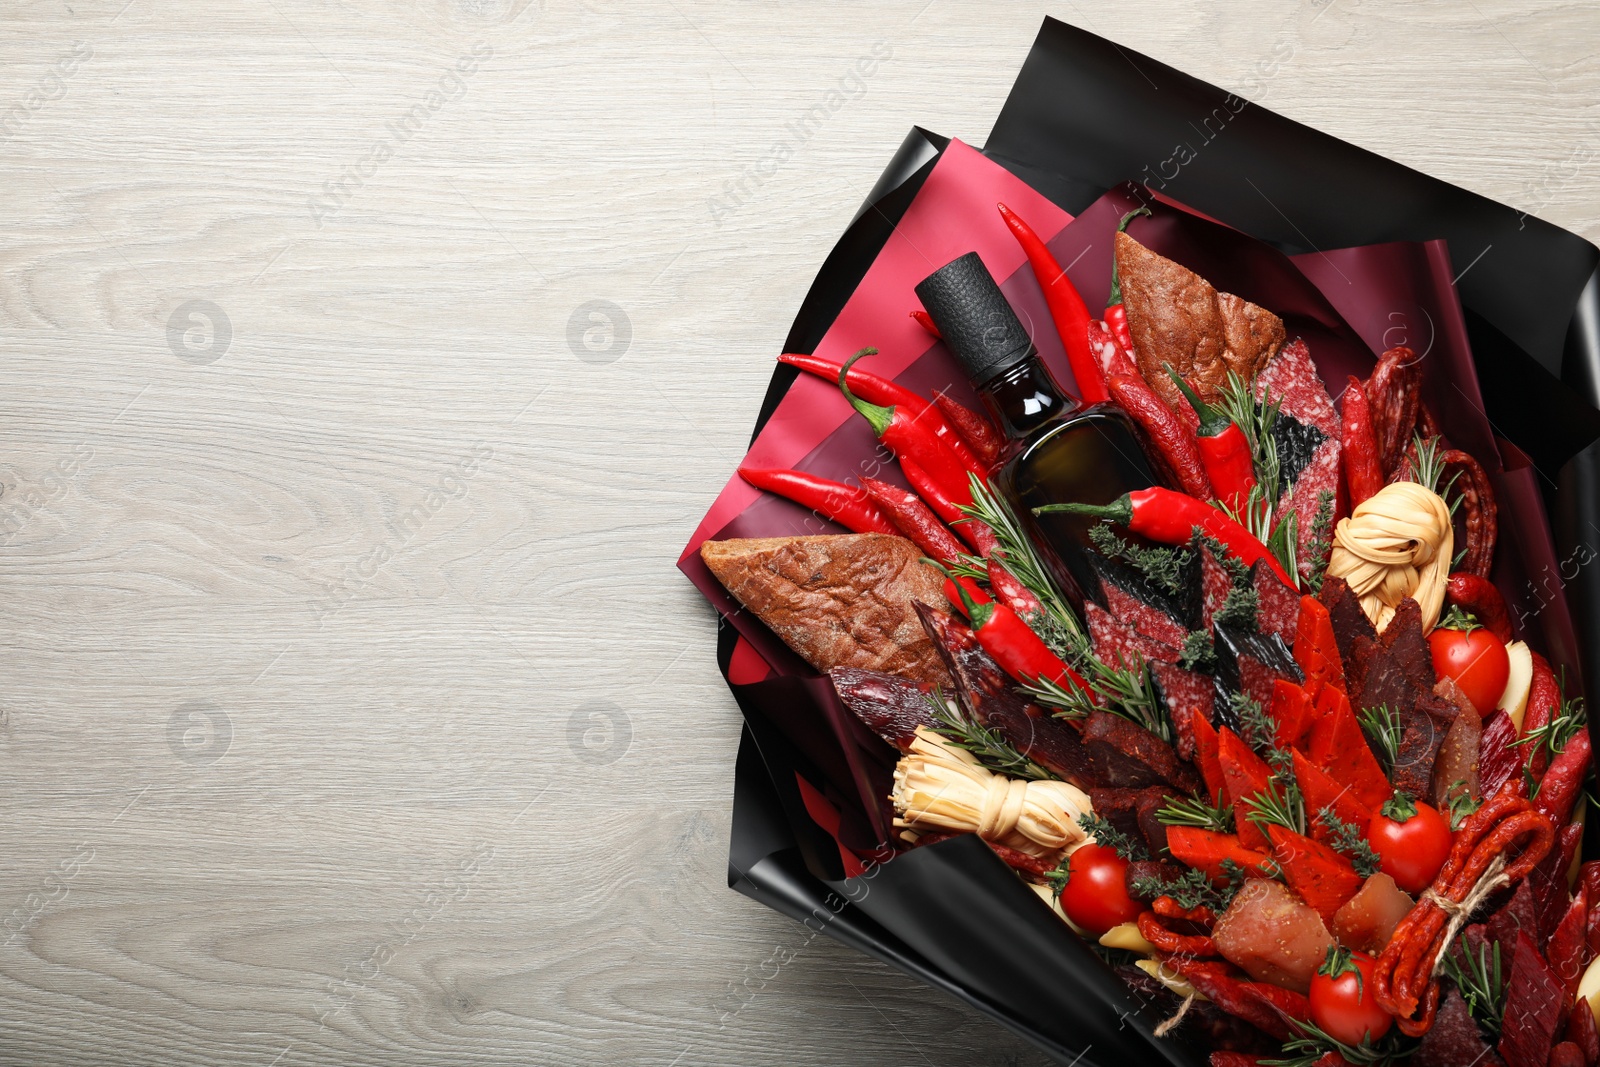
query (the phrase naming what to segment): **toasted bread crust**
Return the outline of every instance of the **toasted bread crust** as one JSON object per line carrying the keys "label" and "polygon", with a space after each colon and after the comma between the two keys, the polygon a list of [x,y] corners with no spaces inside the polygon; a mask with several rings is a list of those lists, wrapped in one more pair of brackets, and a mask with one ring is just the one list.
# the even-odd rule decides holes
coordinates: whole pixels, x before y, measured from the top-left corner
{"label": "toasted bread crust", "polygon": [[919,682],[948,683],[948,675],[912,607],[914,600],[939,606],[943,601],[943,576],[920,561],[922,552],[907,539],[878,533],[706,541],[701,547],[702,559],[727,590],[818,671],[849,667],[887,672]]}
{"label": "toasted bread crust", "polygon": [[1285,327],[1276,315],[1235,295],[1220,292],[1194,272],[1145,248],[1126,233],[1116,235],[1115,258],[1137,363],[1146,382],[1175,411],[1185,410],[1185,399],[1164,370],[1167,364],[1188,382],[1203,400],[1217,401],[1230,369],[1247,381],[1284,345]]}

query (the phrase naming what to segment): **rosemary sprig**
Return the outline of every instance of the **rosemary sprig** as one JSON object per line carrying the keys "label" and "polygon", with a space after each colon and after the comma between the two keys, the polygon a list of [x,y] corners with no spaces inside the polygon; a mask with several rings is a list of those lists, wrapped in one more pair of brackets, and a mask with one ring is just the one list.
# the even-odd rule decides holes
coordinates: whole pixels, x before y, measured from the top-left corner
{"label": "rosemary sprig", "polygon": [[1499,1035],[1505,1009],[1507,982],[1503,972],[1499,942],[1480,943],[1477,953],[1470,952],[1464,939],[1458,939],[1456,950],[1447,954],[1441,966],[1443,973],[1455,983],[1474,1019],[1490,1034]]}
{"label": "rosemary sprig", "polygon": [[1331,1052],[1342,1058],[1344,1062],[1361,1067],[1385,1067],[1409,1055],[1414,1048],[1397,1030],[1393,1030],[1376,1044],[1365,1041],[1356,1046],[1348,1045],[1332,1037],[1313,1022],[1290,1019],[1289,1023],[1302,1033],[1283,1043],[1285,1058],[1260,1060],[1261,1067],[1313,1067]]}
{"label": "rosemary sprig", "polygon": [[1363,709],[1357,717],[1365,733],[1378,748],[1384,759],[1386,767],[1393,768],[1397,762],[1402,735],[1402,728],[1398,711],[1385,704]]}
{"label": "rosemary sprig", "polygon": [[1057,776],[1024,755],[995,731],[973,720],[939,693],[934,691],[926,696],[935,724],[935,731],[959,748],[970,753],[988,770],[1011,778],[1030,780],[1055,780]]}
{"label": "rosemary sprig", "polygon": [[1156,817],[1163,825],[1193,827],[1226,834],[1234,833],[1236,829],[1234,810],[1219,791],[1215,804],[1201,798],[1166,798],[1167,804],[1156,811]]}
{"label": "rosemary sprig", "polygon": [[1061,717],[1080,720],[1093,711],[1105,711],[1120,715],[1167,741],[1173,740],[1171,724],[1155,693],[1146,662],[1139,658],[1131,667],[1117,667],[1104,662],[1086,652],[1079,658],[1065,656],[1079,671],[1096,695],[1105,701],[1102,705],[1078,687],[1063,685],[1043,676],[1021,687],[1036,703],[1052,709]]}
{"label": "rosemary sprig", "polygon": [[1097,844],[1112,849],[1122,858],[1130,862],[1150,859],[1148,849],[1143,842],[1121,831],[1102,815],[1090,812],[1078,816],[1078,824]]}
{"label": "rosemary sprig", "polygon": [[1251,810],[1246,813],[1245,818],[1264,830],[1268,825],[1277,825],[1298,834],[1305,835],[1308,830],[1303,795],[1291,776],[1275,775],[1269,781],[1268,788],[1244,800]]}
{"label": "rosemary sprig", "polygon": [[1318,812],[1318,819],[1329,829],[1332,847],[1350,859],[1355,870],[1364,879],[1378,872],[1380,865],[1379,858],[1358,827],[1340,819],[1330,804]]}
{"label": "rosemary sprig", "polygon": [[1067,642],[1067,647],[1051,647],[1059,654],[1086,650],[1088,638],[1072,609],[1042,560],[1014,511],[989,485],[972,475],[969,482],[972,504],[962,509],[967,516],[982,522],[994,532],[998,545],[995,553],[1010,573],[1039,599],[1050,622],[1051,635],[1039,634],[1049,645],[1052,637]]}
{"label": "rosemary sprig", "polygon": [[1513,746],[1530,745],[1543,748],[1547,757],[1551,759],[1562,752],[1570,741],[1586,725],[1587,719],[1585,700],[1582,696],[1575,696],[1563,701],[1557,712],[1543,725],[1530,729],[1525,736],[1513,742]]}

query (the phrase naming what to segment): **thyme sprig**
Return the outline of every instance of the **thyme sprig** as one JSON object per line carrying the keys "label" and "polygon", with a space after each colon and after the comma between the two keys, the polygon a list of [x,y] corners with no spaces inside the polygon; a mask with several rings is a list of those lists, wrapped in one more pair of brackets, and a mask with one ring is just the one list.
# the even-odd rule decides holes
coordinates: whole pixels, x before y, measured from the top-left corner
{"label": "thyme sprig", "polygon": [[1131,893],[1136,899],[1151,900],[1160,896],[1170,896],[1183,910],[1206,906],[1219,913],[1225,910],[1245,880],[1244,870],[1230,860],[1224,860],[1221,865],[1229,880],[1225,886],[1215,885],[1206,873],[1198,869],[1188,868],[1177,878],[1164,878],[1157,875],[1134,876],[1129,887]]}
{"label": "thyme sprig", "polygon": [[1365,837],[1361,829],[1341,819],[1330,805],[1323,808],[1318,814],[1319,819],[1329,831],[1331,847],[1348,857],[1357,873],[1364,879],[1378,872],[1380,865],[1379,858]]}
{"label": "thyme sprig", "polygon": [[1078,824],[1097,844],[1111,849],[1128,862],[1147,860],[1151,857],[1144,842],[1125,833],[1112,824],[1105,816],[1090,812],[1078,816]]}

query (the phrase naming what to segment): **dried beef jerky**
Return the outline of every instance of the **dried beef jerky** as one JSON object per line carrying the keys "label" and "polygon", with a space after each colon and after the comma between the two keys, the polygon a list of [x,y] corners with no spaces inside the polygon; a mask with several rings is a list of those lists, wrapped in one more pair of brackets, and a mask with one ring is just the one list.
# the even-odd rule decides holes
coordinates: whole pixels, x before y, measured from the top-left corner
{"label": "dried beef jerky", "polygon": [[1180,762],[1169,744],[1148,730],[1122,717],[1110,713],[1095,711],[1083,720],[1082,742],[1101,776],[1100,784],[1133,787],[1160,785],[1171,786],[1188,793],[1197,792],[1201,784],[1198,774],[1189,766]]}
{"label": "dried beef jerky", "polygon": [[1503,1067],[1503,1061],[1489,1046],[1461,994],[1452,986],[1442,997],[1433,1026],[1423,1037],[1415,1052],[1403,1062],[1410,1067]]}
{"label": "dried beef jerky", "polygon": [[1161,786],[1138,788],[1095,788],[1088,791],[1094,812],[1108,820],[1119,831],[1136,840],[1146,840],[1153,855],[1162,855],[1166,846],[1165,828],[1155,821],[1154,812],[1165,805],[1171,789]]}
{"label": "dried beef jerky", "polygon": [[[1329,612],[1331,623],[1342,660],[1348,665],[1351,658],[1353,645],[1358,637],[1376,640],[1377,634],[1374,626],[1363,610],[1359,599],[1342,578],[1329,574],[1324,580],[1319,597]],[[1360,692],[1352,684],[1349,688],[1351,692]]]}
{"label": "dried beef jerky", "polygon": [[1566,1000],[1562,986],[1526,932],[1518,931],[1507,986],[1506,1006],[1497,1051],[1509,1067],[1546,1067]]}

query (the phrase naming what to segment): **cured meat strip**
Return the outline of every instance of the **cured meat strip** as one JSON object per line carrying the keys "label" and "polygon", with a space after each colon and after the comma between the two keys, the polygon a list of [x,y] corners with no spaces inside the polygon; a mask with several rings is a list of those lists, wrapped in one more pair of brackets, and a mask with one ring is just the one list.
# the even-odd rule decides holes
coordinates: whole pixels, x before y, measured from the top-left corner
{"label": "cured meat strip", "polygon": [[913,682],[895,675],[856,668],[836,668],[828,674],[843,703],[858,719],[902,753],[908,752],[918,726],[933,727],[936,723],[927,697],[940,688],[927,683]]}
{"label": "cured meat strip", "polygon": [[[1376,640],[1377,632],[1361,607],[1359,599],[1342,578],[1327,574],[1320,591],[1320,599],[1327,608],[1341,658],[1347,665],[1350,661],[1355,640],[1360,636]],[[1360,690],[1352,682],[1347,688],[1355,692]]]}

